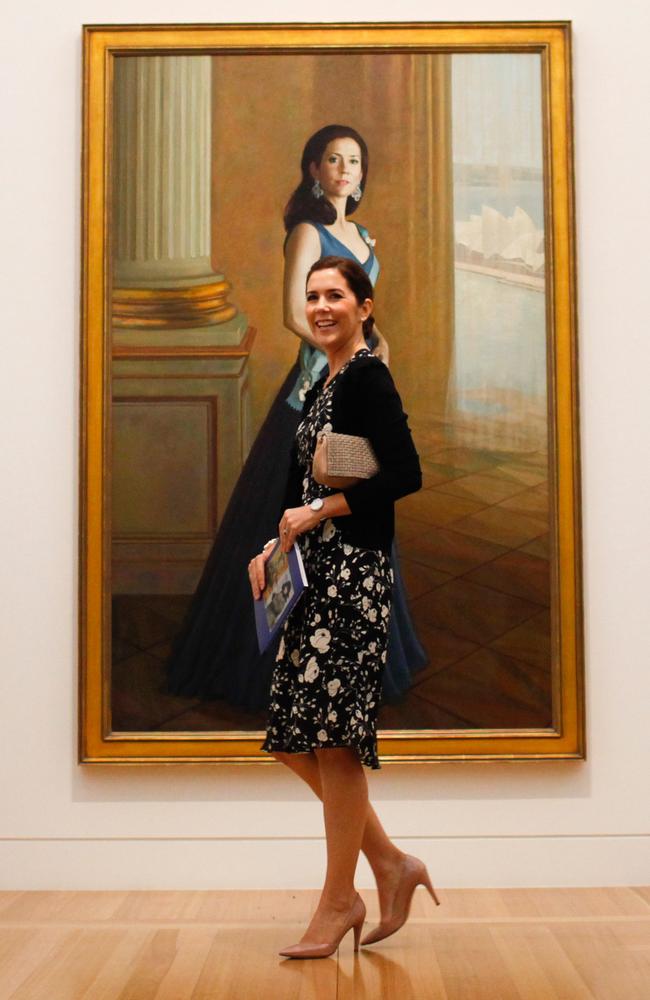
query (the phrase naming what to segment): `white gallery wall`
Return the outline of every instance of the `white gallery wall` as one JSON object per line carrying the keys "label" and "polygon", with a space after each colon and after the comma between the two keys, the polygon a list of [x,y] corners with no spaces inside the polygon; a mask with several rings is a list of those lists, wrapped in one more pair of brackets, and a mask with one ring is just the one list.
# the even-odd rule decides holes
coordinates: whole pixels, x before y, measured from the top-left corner
{"label": "white gallery wall", "polygon": [[[14,4],[4,15],[0,90],[2,106],[1,207],[1,467],[0,733],[0,888],[177,888],[317,886],[325,869],[321,808],[302,784],[279,766],[79,766],[76,762],[77,658],[76,654],[81,23],[214,22],[227,7],[202,0],[86,0]],[[403,20],[574,20],[574,46],[587,688],[588,758],[585,762],[394,765],[368,775],[372,796],[391,836],[427,861],[435,883],[446,886],[637,884],[650,881],[649,801],[650,663],[649,510],[650,349],[648,239],[649,140],[645,116],[649,79],[647,44],[650,21],[646,0],[626,0],[615,8],[595,1],[441,0],[435,4],[406,0],[398,7]],[[329,10],[278,0],[271,16],[287,21],[326,20]],[[354,20],[394,20],[395,4],[377,0],[354,5]],[[254,0],[239,0],[239,21],[268,21],[270,7]],[[371,885],[369,869],[360,867],[360,885]]]}

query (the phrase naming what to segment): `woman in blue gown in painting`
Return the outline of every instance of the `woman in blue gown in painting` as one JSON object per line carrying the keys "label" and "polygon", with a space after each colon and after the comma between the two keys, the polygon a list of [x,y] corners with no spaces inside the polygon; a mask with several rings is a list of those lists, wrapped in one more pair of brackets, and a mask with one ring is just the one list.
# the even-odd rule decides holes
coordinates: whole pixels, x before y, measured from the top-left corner
{"label": "woman in blue gown in painting", "polygon": [[[285,249],[284,324],[302,339],[298,358],[281,387],[258,434],[236,484],[188,611],[173,644],[167,666],[170,691],[183,695],[225,699],[228,703],[254,711],[265,707],[277,648],[277,641],[259,656],[247,568],[252,553],[260,552],[265,541],[276,534],[288,472],[289,455],[307,389],[326,372],[326,356],[315,347],[306,319],[304,290],[309,266],[325,255],[348,256],[362,265],[374,286],[380,269],[367,229],[347,219],[359,205],[368,178],[368,153],[364,139],[352,128],[330,124],[308,139],[301,161],[302,179],[285,209]],[[395,582],[387,661],[383,679],[383,700],[393,700],[410,688],[412,674],[427,662],[411,621],[394,548],[392,558]],[[388,345],[376,328],[369,347],[388,364]]]}

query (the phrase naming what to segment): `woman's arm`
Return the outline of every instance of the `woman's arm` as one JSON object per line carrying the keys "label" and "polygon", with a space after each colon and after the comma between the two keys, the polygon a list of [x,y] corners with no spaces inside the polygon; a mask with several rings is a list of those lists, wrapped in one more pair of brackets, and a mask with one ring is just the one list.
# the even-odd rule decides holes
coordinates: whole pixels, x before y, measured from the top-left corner
{"label": "woman's arm", "polygon": [[358,369],[347,385],[340,388],[348,393],[342,402],[341,416],[345,424],[340,427],[342,432],[362,435],[368,438],[378,459],[380,470],[378,474],[342,491],[351,511],[359,514],[379,503],[392,502],[421,488],[422,480],[419,458],[413,442],[406,415],[391,375],[386,366],[373,363]]}
{"label": "woman's arm", "polygon": [[312,346],[317,346],[307,324],[305,308],[305,292],[307,275],[310,267],[320,256],[320,241],[317,230],[311,224],[303,222],[298,224],[290,233],[285,246],[285,259],[283,293],[283,309],[285,326]]}
{"label": "woman's arm", "polygon": [[373,327],[373,333],[378,337],[378,342],[372,352],[374,356],[378,357],[386,366],[389,366],[390,355],[388,343],[378,328],[376,322]]}
{"label": "woman's arm", "polygon": [[308,505],[286,509],[279,523],[279,529],[283,552],[289,552],[298,536],[318,526],[319,523],[329,518],[339,517],[349,515],[351,511],[343,492],[325,497],[323,505],[320,511],[314,513]]}

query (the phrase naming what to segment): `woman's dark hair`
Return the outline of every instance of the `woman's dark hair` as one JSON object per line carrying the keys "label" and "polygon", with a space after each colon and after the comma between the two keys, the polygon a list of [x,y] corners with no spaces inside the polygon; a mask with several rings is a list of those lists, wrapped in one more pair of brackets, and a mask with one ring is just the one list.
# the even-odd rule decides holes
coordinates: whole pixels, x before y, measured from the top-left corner
{"label": "woman's dark hair", "polygon": [[[313,273],[319,271],[332,268],[337,270],[345,279],[350,289],[353,293],[360,306],[368,299],[373,299],[374,292],[372,284],[364,268],[351,258],[336,256],[326,256],[316,261],[309,269],[306,280],[306,285]],[[374,327],[374,317],[372,313],[363,323],[363,332],[366,339],[370,338]]]}
{"label": "woman's dark hair", "polygon": [[[284,223],[286,232],[290,233],[297,224],[303,221],[320,222],[325,225],[332,225],[336,220],[336,210],[330,201],[324,196],[317,198],[311,193],[315,181],[310,172],[310,164],[320,165],[323,155],[328,144],[336,139],[351,138],[358,144],[361,152],[362,169],[361,190],[365,190],[368,173],[368,151],[366,143],[356,130],[348,126],[333,124],[321,128],[309,138],[304,148],[301,160],[302,180],[291,196],[284,211]],[[360,204],[349,195],[346,204],[346,215],[352,214]]]}

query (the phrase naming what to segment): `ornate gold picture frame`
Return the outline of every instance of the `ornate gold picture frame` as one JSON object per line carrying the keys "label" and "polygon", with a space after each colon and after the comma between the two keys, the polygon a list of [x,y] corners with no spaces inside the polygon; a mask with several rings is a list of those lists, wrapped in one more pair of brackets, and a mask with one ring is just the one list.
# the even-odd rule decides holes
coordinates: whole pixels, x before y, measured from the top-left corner
{"label": "ornate gold picture frame", "polygon": [[300,177],[300,157],[309,135],[334,122],[363,135],[369,149],[358,230],[381,265],[374,308],[420,455],[425,488],[397,504],[397,545],[405,652],[390,647],[378,745],[382,761],[573,759],[585,756],[570,24],[564,22],[452,24],[85,26],[84,33],[79,608],[80,762],[270,762],[264,753],[262,697],[269,667],[216,649],[228,627],[246,628],[247,614],[233,582],[231,600],[213,599],[215,578],[237,580],[253,550],[238,564],[232,524],[245,542],[257,516],[247,510],[248,499],[266,490],[250,457],[269,450],[281,468],[285,445],[270,424],[312,376],[303,364],[292,376],[298,344],[283,309],[283,210]]}

